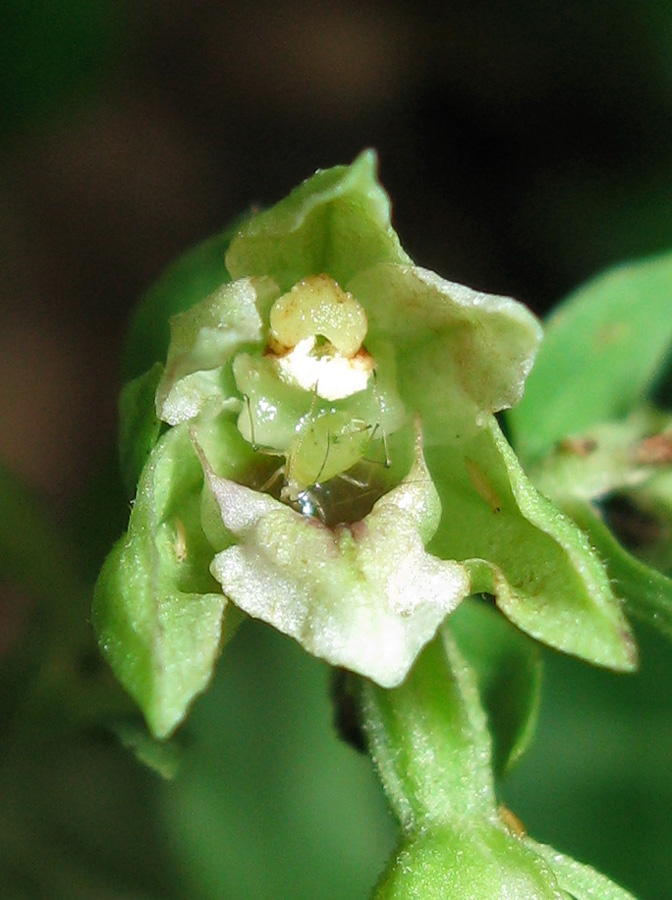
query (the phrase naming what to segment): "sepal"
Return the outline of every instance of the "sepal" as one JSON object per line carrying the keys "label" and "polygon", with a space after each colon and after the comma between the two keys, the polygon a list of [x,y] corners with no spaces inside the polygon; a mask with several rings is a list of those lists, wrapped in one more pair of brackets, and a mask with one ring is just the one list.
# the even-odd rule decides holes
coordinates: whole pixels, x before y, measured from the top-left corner
{"label": "sepal", "polygon": [[122,684],[140,706],[155,738],[167,737],[181,722],[191,701],[208,685],[221,645],[235,629],[236,617],[224,614],[228,603],[207,571],[213,552],[200,526],[200,509],[203,474],[186,425],[169,430],[155,447],[141,477],[126,536],[119,540],[105,562],[95,588],[92,617],[101,650]]}
{"label": "sepal", "polygon": [[493,417],[487,426],[473,437],[439,453],[428,451],[428,463],[440,495],[446,523],[429,547],[440,556],[467,559],[474,592],[488,592],[509,619],[533,637],[563,651],[618,670],[632,670],[636,664],[636,651],[631,631],[614,594],[606,570],[584,534],[573,521],[539,493],[526,476]]}

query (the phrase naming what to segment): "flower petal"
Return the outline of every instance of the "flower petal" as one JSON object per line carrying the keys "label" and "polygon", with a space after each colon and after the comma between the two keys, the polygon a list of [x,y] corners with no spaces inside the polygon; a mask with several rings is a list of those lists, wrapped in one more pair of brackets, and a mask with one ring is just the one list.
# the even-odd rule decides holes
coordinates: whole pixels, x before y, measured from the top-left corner
{"label": "flower petal", "polygon": [[582,531],[532,486],[492,416],[487,427],[471,438],[448,447],[428,450],[428,463],[441,497],[445,519],[431,546],[434,552],[467,560],[474,582],[474,590],[492,593],[499,607],[518,627],[545,643],[595,663],[624,671],[636,667],[636,651],[632,634],[611,586],[607,572]]}
{"label": "flower petal", "polygon": [[531,312],[511,298],[480,293],[462,285],[451,283],[420,267],[384,263],[359,274],[345,286],[361,302],[367,312],[372,351],[375,355],[375,340],[387,340],[396,347],[399,389],[406,406],[422,417],[426,446],[444,443],[455,435],[481,427],[487,415],[509,407],[520,399],[541,338],[541,327]]}
{"label": "flower petal", "polygon": [[421,648],[433,637],[441,621],[471,590],[465,566],[433,557],[423,547],[436,528],[441,511],[419,447],[414,465],[404,481],[381,498],[363,522],[330,528],[303,516],[273,498],[217,476],[206,467],[206,473],[226,526],[240,542],[217,555],[210,569],[231,601],[250,615],[261,619],[293,637],[313,654],[367,676],[388,688],[401,683]]}
{"label": "flower petal", "polygon": [[172,425],[191,419],[212,399],[220,397],[223,407],[232,400],[239,405],[230,369],[222,366],[246,344],[260,342],[262,338],[263,319],[273,298],[277,295],[277,288],[270,279],[242,279],[231,284],[224,284],[199,304],[171,318],[171,338],[164,374],[157,388],[156,401],[157,413],[162,420]]}
{"label": "flower petal", "polygon": [[122,537],[107,558],[95,588],[92,617],[101,650],[125,688],[140,706],[154,737],[165,738],[180,724],[194,698],[206,688],[223,643],[234,633],[238,618],[207,571],[213,552],[200,526],[200,509],[203,474],[185,425],[169,430],[153,449],[141,477],[126,536]]}
{"label": "flower petal", "polygon": [[254,275],[270,275],[284,292],[307,276],[327,273],[341,285],[345,285],[355,273],[383,261],[411,263],[390,224],[390,200],[376,179],[376,157],[374,151],[365,151],[352,164],[319,171],[276,205],[244,222],[226,254],[226,265],[233,279]]}

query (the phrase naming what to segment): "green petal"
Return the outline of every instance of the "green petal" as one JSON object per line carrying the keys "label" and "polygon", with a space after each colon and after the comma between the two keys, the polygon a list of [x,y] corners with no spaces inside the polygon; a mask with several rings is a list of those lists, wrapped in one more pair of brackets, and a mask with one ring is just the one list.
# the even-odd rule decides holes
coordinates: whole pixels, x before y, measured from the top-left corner
{"label": "green petal", "polygon": [[493,418],[476,436],[442,450],[427,450],[428,465],[440,493],[443,511],[443,524],[429,549],[444,557],[469,560],[474,590],[491,593],[506,616],[527,633],[552,646],[595,663],[623,670],[632,670],[636,662],[633,638],[602,564],[590,546],[584,533],[531,485]]}
{"label": "green petal", "polygon": [[493,742],[493,767],[497,777],[501,777],[523,754],[533,738],[539,710],[542,664],[539,646],[516,628],[492,606],[469,598],[451,615],[444,626],[455,636],[460,650],[474,670],[477,678],[481,700],[487,714]]}
{"label": "green petal", "polygon": [[233,279],[254,275],[267,275],[274,279],[284,293],[308,275],[327,273],[341,285],[346,285],[356,272],[382,262],[410,262],[390,224],[390,205],[388,197],[376,180],[376,157],[372,151],[365,151],[350,165],[319,171],[276,205],[245,222],[232,241],[226,256],[226,265]]}
{"label": "green petal", "polygon": [[480,425],[487,414],[509,407],[520,399],[541,337],[541,328],[535,317],[523,306],[510,298],[483,294],[461,285],[453,284],[424,269],[408,265],[382,264],[355,277],[347,286],[365,307],[369,321],[369,333],[373,341],[385,339],[394,344],[397,352],[398,386],[407,408],[421,416],[426,446],[440,444]]}
{"label": "green petal", "polygon": [[190,309],[173,317],[170,324],[171,338],[164,375],[158,387],[156,398],[157,412],[161,419],[173,425],[193,418],[212,400],[219,400],[219,407],[232,406],[236,409],[240,405],[230,368],[223,366],[245,346],[261,342],[264,322],[272,299],[277,295],[277,287],[268,279],[243,279],[230,284],[224,284],[203,301]]}
{"label": "green petal", "polygon": [[239,226],[237,221],[232,227],[200,243],[185,253],[169,266],[149,289],[141,300],[132,318],[123,352],[123,372],[125,381],[131,380],[144,372],[154,364],[165,360],[170,340],[169,323],[170,317],[191,307],[202,300],[224,283],[231,280],[223,259],[232,235]]}
{"label": "green petal", "polygon": [[222,617],[227,603],[208,571],[213,552],[200,527],[200,503],[203,473],[185,426],[178,426],[167,432],[154,449],[142,475],[127,534],[120,539],[105,562],[94,593],[93,622],[101,649],[123,685],[141,707],[153,735],[160,738],[168,736],[183,718],[190,703],[208,684],[221,644],[233,624],[228,615],[222,630]]}
{"label": "green petal", "polygon": [[405,479],[377,502],[363,522],[330,528],[300,514],[266,494],[259,493],[208,471],[208,478],[226,526],[240,542],[216,556],[212,569],[227,596],[243,611],[270,624],[299,641],[310,653],[369,677],[388,687],[401,682],[421,648],[432,638],[444,617],[470,592],[464,566],[429,556],[423,546],[437,527],[440,513],[436,493],[426,470],[418,440],[416,462]]}
{"label": "green petal", "polygon": [[672,345],[672,255],[667,255],[619,267],[599,276],[570,296],[546,323],[544,343],[527,386],[524,400],[509,416],[515,446],[525,461],[531,463],[550,451],[557,441],[571,434],[580,434],[595,424],[622,417],[644,398],[663,368]]}

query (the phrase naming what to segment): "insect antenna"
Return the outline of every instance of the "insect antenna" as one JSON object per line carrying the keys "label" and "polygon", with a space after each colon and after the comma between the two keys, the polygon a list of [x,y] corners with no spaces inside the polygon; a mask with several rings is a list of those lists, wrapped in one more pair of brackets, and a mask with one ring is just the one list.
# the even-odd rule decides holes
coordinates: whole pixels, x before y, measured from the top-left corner
{"label": "insect antenna", "polygon": [[255,440],[254,421],[249,395],[243,393],[243,396],[247,412],[249,424],[251,441],[250,442],[252,447],[255,452],[259,450],[259,446]]}
{"label": "insect antenna", "polygon": [[[372,441],[379,426],[382,434],[382,442],[385,455],[384,466],[386,468],[390,468],[391,462],[387,438],[387,434],[381,422],[377,422],[371,436]],[[383,409],[383,405],[379,390],[378,381],[377,369],[373,368],[373,389],[378,403],[380,415],[382,420]]]}
{"label": "insect antenna", "polygon": [[329,430],[327,430],[326,448],[324,456],[322,462],[315,478],[313,484],[316,485],[320,482],[320,479],[325,469],[327,461],[329,456],[331,443],[331,436]]}

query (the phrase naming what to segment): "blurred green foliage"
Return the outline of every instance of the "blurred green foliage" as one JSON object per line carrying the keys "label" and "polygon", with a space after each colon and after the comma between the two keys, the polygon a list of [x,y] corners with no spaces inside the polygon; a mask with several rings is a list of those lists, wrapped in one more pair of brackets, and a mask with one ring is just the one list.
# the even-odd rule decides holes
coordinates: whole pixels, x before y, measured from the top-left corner
{"label": "blurred green foliage", "polygon": [[396,829],[368,758],[336,738],[329,695],[330,668],[306,654],[298,645],[267,627],[247,622],[222,658],[212,689],[197,702],[188,724],[191,743],[175,781],[159,786],[159,802],[173,858],[184,877],[185,897],[212,900],[219,898],[254,900],[267,897],[336,900],[355,900],[368,896],[393,847]]}
{"label": "blurred green foliage", "polygon": [[672,777],[670,766],[672,739],[672,656],[668,642],[643,628],[638,630],[642,669],[635,675],[618,676],[584,665],[559,654],[544,653],[544,681],[540,720],[536,738],[529,752],[504,787],[506,801],[537,839],[546,841],[605,872],[644,900],[666,900],[672,880]]}

